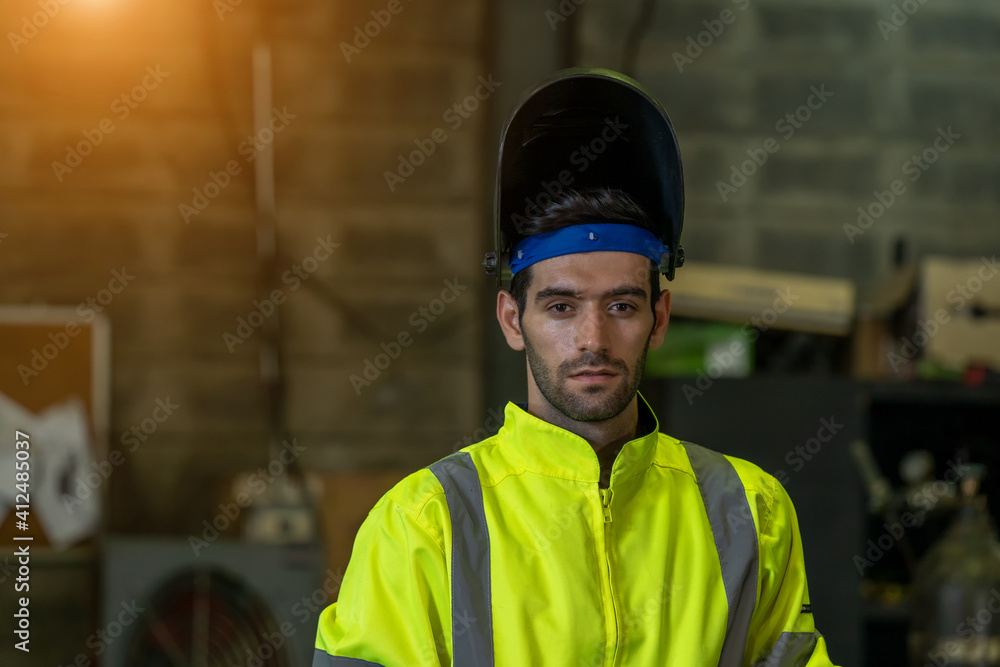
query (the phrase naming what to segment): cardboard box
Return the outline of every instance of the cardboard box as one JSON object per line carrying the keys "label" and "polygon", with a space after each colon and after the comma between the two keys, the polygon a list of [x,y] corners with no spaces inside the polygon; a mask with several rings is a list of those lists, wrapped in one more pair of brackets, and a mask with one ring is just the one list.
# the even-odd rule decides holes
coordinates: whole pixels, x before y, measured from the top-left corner
{"label": "cardboard box", "polygon": [[[892,377],[909,378],[913,373],[913,362],[906,362],[903,366],[891,355],[898,354],[897,330],[910,331],[913,324],[903,324],[913,320],[912,312],[919,267],[916,263],[896,269],[859,307],[852,342],[852,376],[859,379],[874,380]],[[892,357],[894,365],[889,365]]]}
{"label": "cardboard box", "polygon": [[1000,271],[1000,265],[995,256],[964,260],[930,257],[922,263],[918,291],[917,327],[914,333],[913,345],[919,345],[922,339],[917,332],[924,331],[928,341],[923,345],[925,359],[948,368],[960,371],[971,365],[981,365],[1000,370]]}
{"label": "cardboard box", "polygon": [[763,330],[770,328],[802,331],[843,336],[850,334],[855,310],[856,289],[851,280],[689,261],[677,273],[673,282],[661,277],[661,288],[671,291],[671,313],[681,316],[738,323]]}
{"label": "cardboard box", "polygon": [[967,259],[956,259],[933,256],[899,269],[888,278],[859,309],[854,338],[853,371],[856,377],[870,379],[923,377],[927,378],[954,377],[970,366],[984,366],[1000,371],[1000,265],[993,256]]}

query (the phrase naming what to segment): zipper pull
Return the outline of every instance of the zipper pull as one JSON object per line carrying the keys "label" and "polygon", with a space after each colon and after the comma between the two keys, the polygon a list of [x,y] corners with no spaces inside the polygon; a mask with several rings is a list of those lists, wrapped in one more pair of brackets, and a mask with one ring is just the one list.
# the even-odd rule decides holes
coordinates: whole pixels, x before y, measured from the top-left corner
{"label": "zipper pull", "polygon": [[612,499],[613,491],[611,488],[605,489],[599,489],[602,501],[605,523],[612,523],[612,517],[610,509],[610,504]]}

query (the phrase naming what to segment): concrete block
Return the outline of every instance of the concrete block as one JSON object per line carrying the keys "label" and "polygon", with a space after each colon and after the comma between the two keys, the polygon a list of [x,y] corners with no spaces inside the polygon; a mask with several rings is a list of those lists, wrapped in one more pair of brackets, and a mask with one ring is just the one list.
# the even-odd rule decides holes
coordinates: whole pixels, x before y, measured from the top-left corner
{"label": "concrete block", "polygon": [[972,206],[977,206],[996,209],[1000,204],[1000,159],[993,157],[982,157],[955,161],[952,171],[953,176],[951,184],[950,199],[959,205]]}
{"label": "concrete block", "polygon": [[485,8],[483,3],[475,2],[458,4],[444,0],[398,0],[400,11],[392,16],[384,27],[377,28],[366,25],[375,20],[370,12],[384,12],[389,6],[391,0],[366,0],[362,2],[336,4],[338,13],[332,37],[338,47],[341,41],[353,43],[356,38],[356,30],[368,31],[368,35],[375,35],[362,53],[375,49],[402,48],[411,49],[415,46],[431,49],[446,48],[459,51],[476,51],[482,35]]}
{"label": "concrete block", "polygon": [[116,364],[113,380],[113,401],[116,408],[113,415],[112,442],[121,434],[151,415],[158,399],[163,400],[168,396],[179,406],[170,417],[159,425],[157,433],[188,433],[196,431],[208,432],[230,430],[235,433],[256,432],[264,426],[263,395],[259,378],[259,368],[255,359],[232,360],[217,356],[210,360],[172,356],[147,365],[127,364]]}
{"label": "concrete block", "polygon": [[373,120],[396,119],[423,120],[429,123],[440,122],[447,109],[475,89],[478,64],[472,59],[448,57],[432,54],[378,53],[354,58],[349,64],[332,52],[329,44],[286,44],[275,51],[275,99],[304,115],[318,115],[339,120],[348,119]]}
{"label": "concrete block", "polygon": [[[682,233],[681,244],[685,251],[685,256],[691,260],[734,265],[745,265],[751,263],[756,251],[756,238],[755,229],[757,221],[740,221],[744,224],[737,224],[732,220],[719,220],[707,218],[703,215],[696,215],[685,227]],[[682,267],[679,272],[684,272]]]}
{"label": "concrete block", "polygon": [[976,142],[1000,142],[1000,128],[994,120],[1000,116],[1000,95],[995,86],[984,80],[967,80],[956,75],[950,79],[916,80],[911,83],[909,101],[912,110],[911,135],[916,140],[932,140],[937,129],[951,126],[955,132],[974,138]]}
{"label": "concrete block", "polygon": [[760,28],[761,38],[767,45],[794,46],[800,49],[813,51],[849,53],[880,45],[882,41],[875,27],[878,17],[874,9],[867,7],[828,6],[800,3],[763,4],[756,7]]}
{"label": "concrete block", "polygon": [[[758,250],[763,265],[774,270],[861,280],[871,280],[877,265],[876,251],[879,247],[872,234],[866,234],[854,238],[854,244],[848,241],[839,220],[835,219],[823,228],[799,229],[793,224],[776,227],[763,227],[759,229]],[[850,221],[850,212],[844,211],[842,220]]]}
{"label": "concrete block", "polygon": [[[228,358],[230,354],[256,355],[261,336],[259,328],[250,326],[250,335],[243,337],[238,318],[246,319],[259,309],[252,302],[261,300],[255,291],[256,280],[243,281],[223,280],[217,278],[193,276],[182,280],[166,280],[153,278],[122,294],[110,307],[117,351],[132,364],[154,352],[161,358],[171,357]],[[227,332],[236,338],[224,337]]]}
{"label": "concrete block", "polygon": [[[388,195],[401,200],[467,197],[479,179],[479,173],[467,166],[476,163],[479,138],[462,132],[449,135],[444,143],[436,143],[430,138],[436,126],[426,124],[382,127],[369,125],[338,128],[331,130],[289,127],[286,148],[276,154],[278,198],[293,205],[308,201],[316,202],[345,200],[385,202]],[[434,144],[433,152],[420,150],[416,142],[429,147],[428,141]],[[396,174],[403,182],[387,177],[386,173]]]}
{"label": "concrete block", "polygon": [[969,11],[954,10],[944,11],[928,9],[914,13],[903,29],[910,31],[911,44],[922,52],[933,50],[949,52],[970,52],[983,57],[995,57],[1000,51],[1000,16],[969,8]]}
{"label": "concrete block", "polygon": [[821,136],[870,135],[873,130],[873,114],[875,105],[868,82],[861,78],[829,77],[819,73],[812,77],[803,77],[769,73],[761,76],[758,80],[755,92],[756,106],[756,128],[783,143],[801,136]]}
{"label": "concrete block", "polygon": [[351,383],[350,377],[364,372],[362,359],[348,365],[298,370],[290,379],[290,408],[289,417],[293,430],[305,433],[317,432],[370,434],[372,438],[389,437],[417,440],[433,432],[470,430],[475,428],[474,418],[479,409],[479,375],[471,360],[455,365],[425,365],[405,352],[367,386],[360,385],[360,396]]}
{"label": "concrete block", "polygon": [[752,81],[747,77],[701,68],[678,73],[672,62],[661,60],[659,67],[651,68],[642,79],[665,108],[678,134],[682,136],[694,132],[724,132],[748,128],[755,118],[752,103]]}
{"label": "concrete block", "polygon": [[719,196],[715,182],[727,174],[730,162],[722,148],[716,143],[680,140],[684,172],[685,192],[687,197],[703,195],[707,198]]}
{"label": "concrete block", "polygon": [[786,147],[774,154],[756,177],[760,192],[769,196],[777,195],[790,196],[797,194],[809,194],[824,197],[866,197],[871,191],[872,184],[875,183],[876,157],[869,154],[854,154],[840,155],[822,150],[822,144],[815,144],[808,148],[801,144],[796,144],[797,151]]}

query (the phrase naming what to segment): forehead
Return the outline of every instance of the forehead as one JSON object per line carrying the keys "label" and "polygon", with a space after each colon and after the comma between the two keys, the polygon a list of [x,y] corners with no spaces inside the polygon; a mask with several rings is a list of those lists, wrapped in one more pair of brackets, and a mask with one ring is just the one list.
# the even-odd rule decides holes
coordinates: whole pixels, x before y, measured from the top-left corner
{"label": "forehead", "polygon": [[531,291],[537,291],[554,285],[571,286],[581,291],[588,290],[602,291],[612,287],[635,286],[645,289],[649,287],[650,260],[644,256],[629,252],[609,251],[600,251],[564,255],[543,260],[532,265]]}

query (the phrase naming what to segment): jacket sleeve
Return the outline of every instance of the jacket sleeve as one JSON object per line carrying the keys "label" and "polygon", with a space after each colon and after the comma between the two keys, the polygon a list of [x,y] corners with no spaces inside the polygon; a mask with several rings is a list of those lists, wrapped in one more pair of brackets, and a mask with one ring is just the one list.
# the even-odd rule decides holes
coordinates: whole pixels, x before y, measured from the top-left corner
{"label": "jacket sleeve", "polygon": [[356,538],[337,601],[325,609],[319,618],[313,667],[346,667],[350,665],[374,665],[384,667],[440,667],[450,665],[450,646],[444,628],[450,626],[449,590],[446,555],[440,542],[424,526],[390,498],[383,497],[364,521]]}
{"label": "jacket sleeve", "polygon": [[743,664],[755,667],[834,667],[828,653],[824,637],[816,630],[810,604],[801,540],[795,509],[784,487],[771,476],[770,508],[761,508],[761,528],[759,536],[759,599],[752,618]]}

